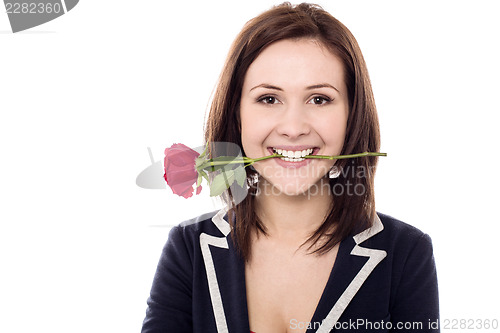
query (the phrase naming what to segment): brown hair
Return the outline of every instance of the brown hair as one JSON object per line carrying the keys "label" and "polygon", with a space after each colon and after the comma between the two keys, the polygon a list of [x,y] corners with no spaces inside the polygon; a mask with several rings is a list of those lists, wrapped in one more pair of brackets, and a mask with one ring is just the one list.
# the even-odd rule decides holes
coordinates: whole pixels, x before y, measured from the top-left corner
{"label": "brown hair", "polygon": [[[319,42],[342,60],[345,71],[345,82],[348,90],[349,110],[345,140],[341,154],[350,154],[368,151],[375,152],[379,151],[380,141],[378,119],[367,68],[360,49],[353,35],[345,26],[318,5],[304,3],[294,6],[286,2],[263,13],[247,22],[233,43],[219,79],[213,98],[205,130],[205,142],[233,142],[242,148],[239,114],[239,105],[244,78],[250,65],[266,47],[275,42],[286,39],[310,38]],[[351,189],[363,187],[363,194],[334,193],[335,199],[330,212],[322,224],[304,244],[310,243],[309,250],[323,236],[327,235],[327,241],[312,253],[322,254],[327,252],[346,237],[370,227],[375,214],[374,181],[374,169],[377,163],[377,157],[363,157],[354,159],[340,159],[334,164],[341,170],[349,170],[330,180],[332,193],[335,186],[341,186],[344,190],[350,183]],[[265,227],[258,218],[255,209],[255,196],[250,187],[250,193],[243,201],[229,211],[234,244],[244,259],[248,260],[250,255],[250,239],[251,231],[256,229],[265,234]],[[247,168],[247,180],[255,172]],[[230,193],[225,197],[228,204],[231,197]],[[327,233],[335,225],[334,234]],[[356,173],[364,170],[363,177]]]}

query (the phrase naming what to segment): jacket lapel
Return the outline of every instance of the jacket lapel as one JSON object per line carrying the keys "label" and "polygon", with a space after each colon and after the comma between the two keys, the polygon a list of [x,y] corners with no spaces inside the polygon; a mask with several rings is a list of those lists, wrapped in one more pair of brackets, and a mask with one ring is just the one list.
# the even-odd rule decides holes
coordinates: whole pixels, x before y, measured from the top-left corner
{"label": "jacket lapel", "polygon": [[244,272],[244,263],[239,256],[233,244],[230,233],[231,229],[230,225],[224,218],[227,212],[227,208],[221,210],[212,218],[212,222],[222,234],[222,237],[217,237],[203,232],[200,236],[200,243],[207,274],[207,278],[217,330],[218,333],[239,332],[249,332],[245,279]]}
{"label": "jacket lapel", "polygon": [[[335,264],[328,282],[315,314],[311,322],[322,322],[316,333],[325,333],[330,332],[337,322],[344,311],[365,281],[375,268],[387,255],[386,251],[362,247],[360,244],[383,230],[383,225],[376,213],[372,227],[352,237],[345,240],[341,243]],[[335,299],[336,301],[331,308],[331,304]]]}

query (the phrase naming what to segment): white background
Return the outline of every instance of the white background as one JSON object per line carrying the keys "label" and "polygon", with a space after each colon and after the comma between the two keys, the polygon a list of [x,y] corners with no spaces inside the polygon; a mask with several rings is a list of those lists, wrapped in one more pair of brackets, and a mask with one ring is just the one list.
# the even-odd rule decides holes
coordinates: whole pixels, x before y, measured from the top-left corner
{"label": "white background", "polygon": [[[278,2],[270,1],[130,1],[126,0],[82,1],[69,13],[53,21],[22,33],[12,34],[6,14],[0,12],[0,332],[140,332],[153,275],[170,226],[216,208],[216,204],[205,194],[188,200],[174,196],[169,190],[146,190],[135,186],[135,177],[151,163],[146,147],[151,147],[156,160],[161,160],[164,148],[178,142],[194,147],[201,145],[205,111],[231,42],[246,21]],[[500,28],[496,1],[321,1],[322,6],[349,27],[358,40],[368,64],[380,118],[383,151],[389,156],[380,160],[376,183],[377,210],[409,223],[432,235],[440,287],[442,321],[456,319],[499,319],[498,222],[498,133],[500,58],[498,39]]]}

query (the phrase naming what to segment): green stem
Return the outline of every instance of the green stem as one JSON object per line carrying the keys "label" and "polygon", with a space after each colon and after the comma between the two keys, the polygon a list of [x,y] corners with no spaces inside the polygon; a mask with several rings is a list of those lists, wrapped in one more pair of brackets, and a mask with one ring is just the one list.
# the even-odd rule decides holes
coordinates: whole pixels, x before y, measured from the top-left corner
{"label": "green stem", "polygon": [[[230,161],[218,161],[216,162],[209,160],[202,165],[201,169],[207,169],[207,172],[213,166],[235,164],[245,164],[244,167],[250,166],[256,162],[272,158],[280,158],[284,156],[276,153],[275,154],[253,159],[252,158],[244,157]],[[308,155],[303,158],[318,159],[329,159],[327,160],[342,159],[353,158],[367,156],[387,156],[387,153],[369,152],[360,153],[347,155],[338,155],[334,156],[322,155]]]}
{"label": "green stem", "polygon": [[225,165],[234,164],[238,164],[245,163],[245,161],[243,159],[239,160],[235,160],[237,159],[230,161],[222,161],[214,162],[210,160],[203,164],[203,169],[206,168],[208,168],[212,166]]}
{"label": "green stem", "polygon": [[251,162],[252,164],[258,161],[264,160],[266,159],[278,157],[282,157],[282,155],[276,153],[272,155],[271,155],[258,158],[252,159],[251,159],[252,161]]}
{"label": "green stem", "polygon": [[205,163],[203,164],[201,169],[208,169],[213,166],[223,165],[236,164],[248,164],[244,167],[251,165],[256,162],[259,161],[263,160],[277,157],[281,157],[282,155],[277,154],[273,154],[273,155],[266,156],[258,158],[252,159],[254,158],[243,157],[229,161],[213,161],[209,160]]}
{"label": "green stem", "polygon": [[317,159],[327,159],[331,160],[336,159],[343,159],[360,157],[367,156],[387,156],[387,153],[369,152],[362,152],[364,153],[360,153],[345,155],[330,156],[324,155],[308,155],[303,158],[308,158],[312,159],[316,158]]}

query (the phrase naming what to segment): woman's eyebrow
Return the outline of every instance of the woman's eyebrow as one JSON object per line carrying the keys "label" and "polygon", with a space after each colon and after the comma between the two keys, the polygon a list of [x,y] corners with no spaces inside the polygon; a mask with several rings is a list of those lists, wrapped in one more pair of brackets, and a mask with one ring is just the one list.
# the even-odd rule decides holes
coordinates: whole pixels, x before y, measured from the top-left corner
{"label": "woman's eyebrow", "polygon": [[250,89],[250,91],[254,90],[254,89],[262,87],[260,88],[263,88],[272,89],[280,91],[283,91],[283,89],[269,84],[264,83],[259,85],[258,85]]}
{"label": "woman's eyebrow", "polygon": [[[331,88],[339,92],[339,90],[330,84],[326,83],[322,83],[322,84],[311,85],[311,86],[306,87],[306,90],[309,90],[323,88]],[[257,88],[264,88],[276,90],[281,91],[283,91],[283,89],[279,87],[271,85],[272,84],[262,83],[250,89],[250,91],[251,91]]]}
{"label": "woman's eyebrow", "polygon": [[309,86],[305,89],[309,90],[321,88],[331,88],[335,90],[340,93],[338,89],[331,85],[327,83],[324,83],[320,84]]}

